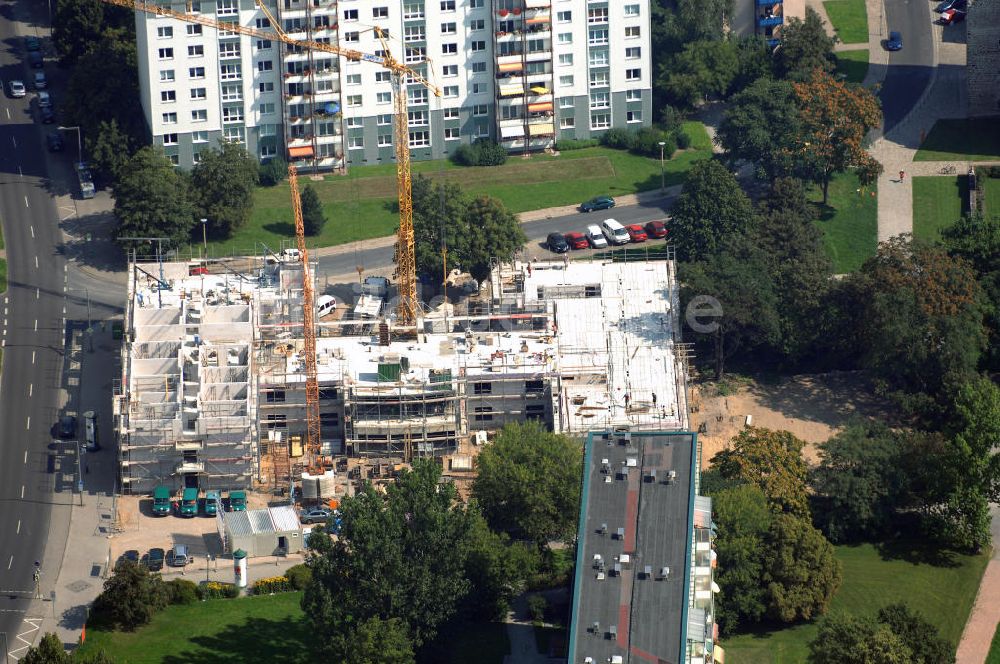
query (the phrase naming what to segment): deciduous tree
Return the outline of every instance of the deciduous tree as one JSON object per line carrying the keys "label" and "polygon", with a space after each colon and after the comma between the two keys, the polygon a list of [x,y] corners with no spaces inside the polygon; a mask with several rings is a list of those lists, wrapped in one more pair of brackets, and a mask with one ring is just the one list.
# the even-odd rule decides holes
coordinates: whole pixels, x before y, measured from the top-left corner
{"label": "deciduous tree", "polygon": [[939,630],[918,613],[901,603],[897,603],[886,606],[879,610],[877,617],[878,622],[888,627],[899,637],[912,653],[912,664],[955,664],[955,653],[950,643],[940,635]]}
{"label": "deciduous tree", "polygon": [[807,467],[800,453],[805,443],[787,431],[776,431],[753,426],[744,428],[731,442],[729,446],[712,458],[711,464],[723,477],[741,480],[758,487],[762,490],[773,510],[809,519],[807,477]]}
{"label": "deciduous tree", "polygon": [[790,82],[763,78],[754,82],[733,97],[725,112],[715,140],[726,150],[726,157],[729,161],[744,160],[755,164],[761,176],[771,180],[794,172],[797,150],[800,145],[800,126],[797,98]]}
{"label": "deciduous tree", "polygon": [[459,239],[456,253],[460,263],[473,277],[481,281],[489,275],[490,260],[495,258],[504,261],[511,260],[516,252],[522,248],[527,239],[516,216],[505,208],[500,200],[487,196],[478,196],[470,202],[466,208],[464,218],[464,234]]}
{"label": "deciduous tree", "polygon": [[123,560],[116,566],[112,575],[105,581],[103,591],[95,600],[93,606],[93,614],[100,622],[125,631],[132,631],[141,626],[147,624],[155,613],[166,606],[167,594],[160,576],[149,573],[146,569],[135,563]]}
{"label": "deciduous tree", "polygon": [[674,104],[693,108],[705,101],[726,97],[740,72],[740,64],[738,46],[734,41],[713,41],[692,42],[685,44],[683,51],[673,56],[671,64],[662,70],[663,79],[660,84]]}
{"label": "deciduous tree", "polygon": [[[114,191],[115,204],[114,211],[119,223],[115,237],[167,237],[170,244],[178,245],[188,241],[194,222],[194,208],[190,199],[187,177],[182,173],[178,172],[159,148],[146,147],[139,150],[127,163]],[[135,243],[125,243],[128,248],[136,248]],[[138,247],[141,253],[145,245]]]}
{"label": "deciduous tree", "polygon": [[201,152],[201,159],[191,171],[192,195],[198,217],[208,219],[207,228],[209,235],[218,238],[228,238],[238,229],[246,225],[252,213],[253,205],[253,192],[259,178],[258,163],[241,144],[224,140],[218,149],[210,148]]}
{"label": "deciduous tree", "polygon": [[835,67],[834,47],[837,39],[827,35],[823,20],[813,8],[807,6],[804,20],[796,17],[788,17],[782,29],[780,48],[776,51],[776,64],[778,72],[783,78],[796,79],[807,79],[816,68],[827,73],[832,73]]}
{"label": "deciduous tree", "polygon": [[719,599],[716,603],[717,619],[723,636],[731,634],[741,627],[747,627],[757,623],[764,617],[767,607],[765,589],[761,581],[763,572],[763,552],[773,516],[763,492],[755,485],[745,484],[712,494],[713,520],[717,527],[716,547],[719,562],[715,577],[721,590]]}
{"label": "deciduous tree", "polygon": [[487,520],[493,528],[509,533],[512,537],[530,540],[541,547],[551,540],[569,540],[576,532],[582,472],[582,448],[567,437],[552,433],[536,422],[530,421],[523,424],[508,424],[498,434],[496,440],[479,454],[476,461],[478,474],[473,484],[473,494],[479,502]]}
{"label": "deciduous tree", "polygon": [[[31,647],[19,661],[28,664],[70,664],[70,658],[58,636],[53,633],[46,633],[39,642],[37,646]],[[8,643],[4,646],[9,648]]]}
{"label": "deciduous tree", "polygon": [[913,664],[913,654],[902,639],[893,632],[891,628],[870,618],[861,618],[845,614],[834,614],[821,621],[817,636],[809,645],[809,664]]}
{"label": "deciduous tree", "polygon": [[762,581],[766,590],[768,615],[773,619],[787,623],[816,618],[825,612],[842,579],[841,565],[835,556],[833,547],[808,520],[788,513],[781,513],[774,516],[768,536],[768,543],[764,553]]}
{"label": "deciduous tree", "polygon": [[397,617],[386,620],[375,617],[371,617],[361,623],[354,629],[345,635],[343,651],[339,661],[345,664],[412,664],[416,660],[407,632],[407,625]]}
{"label": "deciduous tree", "polygon": [[689,173],[682,192],[673,206],[672,236],[677,246],[678,259],[688,261],[702,260],[718,252],[731,236],[751,231],[754,221],[752,204],[733,175],[717,160],[706,160],[695,163]]}

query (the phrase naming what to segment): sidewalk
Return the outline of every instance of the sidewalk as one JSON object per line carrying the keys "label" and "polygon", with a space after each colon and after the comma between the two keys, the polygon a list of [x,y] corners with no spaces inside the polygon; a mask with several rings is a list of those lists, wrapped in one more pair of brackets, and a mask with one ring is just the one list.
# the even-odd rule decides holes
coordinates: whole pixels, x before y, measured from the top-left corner
{"label": "sidewalk", "polygon": [[991,642],[1000,620],[1000,506],[995,505],[991,507],[991,530],[994,546],[993,553],[982,578],[976,600],[962,635],[956,655],[956,664],[984,664],[989,653]]}

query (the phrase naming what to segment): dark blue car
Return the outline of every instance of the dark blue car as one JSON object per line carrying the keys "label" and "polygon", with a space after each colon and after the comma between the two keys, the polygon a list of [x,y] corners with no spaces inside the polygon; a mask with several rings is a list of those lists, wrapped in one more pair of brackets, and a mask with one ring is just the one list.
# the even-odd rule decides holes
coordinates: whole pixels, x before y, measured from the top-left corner
{"label": "dark blue car", "polygon": [[899,31],[891,31],[886,42],[886,49],[890,51],[898,51],[903,48],[901,33]]}
{"label": "dark blue car", "polygon": [[609,196],[598,196],[581,204],[580,209],[583,212],[591,212],[597,210],[603,210],[612,208],[615,206],[615,202],[613,198]]}

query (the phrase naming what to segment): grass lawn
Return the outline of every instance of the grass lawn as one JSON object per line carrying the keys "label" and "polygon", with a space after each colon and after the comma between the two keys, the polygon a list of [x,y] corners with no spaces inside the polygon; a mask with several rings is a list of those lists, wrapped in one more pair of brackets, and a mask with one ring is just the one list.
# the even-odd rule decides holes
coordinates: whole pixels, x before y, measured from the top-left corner
{"label": "grass lawn", "polygon": [[984,215],[996,216],[1000,216],[1000,178],[995,178],[985,177],[981,179],[983,184],[983,209]]}
{"label": "grass lawn", "polygon": [[[461,184],[469,194],[487,194],[500,199],[513,213],[578,203],[600,194],[620,195],[655,189],[660,186],[660,159],[633,155],[628,152],[597,147],[563,152],[560,156],[536,155],[526,161],[513,155],[505,165],[497,167],[459,167],[446,160],[413,162],[413,171],[436,180],[447,180]],[[301,175],[300,188],[308,183],[316,189],[324,206],[327,223],[321,234],[308,240],[310,246],[329,246],[392,234],[397,225],[395,164],[353,166],[347,176],[327,175],[317,182]],[[256,242],[263,242],[276,252],[283,242],[294,242],[294,234],[288,185],[283,183],[274,187],[260,188],[255,192],[253,213],[250,223],[230,240],[210,243],[210,250],[215,256],[252,251]],[[693,161],[711,157],[711,144],[703,125],[697,122],[685,122],[682,129],[692,138],[691,148],[665,162],[665,179],[668,186],[682,183]]]}
{"label": "grass lawn", "polygon": [[0,258],[0,293],[6,292],[7,284],[7,265],[6,260]]}
{"label": "grass lawn", "polygon": [[868,42],[869,38],[865,0],[826,0],[823,4],[830,21],[842,43],[848,44]]}
{"label": "grass lawn", "polygon": [[833,262],[834,272],[839,275],[857,270],[866,259],[874,255],[877,247],[877,198],[871,195],[870,190],[859,195],[858,191],[860,184],[856,176],[851,172],[836,175],[829,185],[828,205],[823,206],[821,192],[816,186],[812,190],[811,198],[820,214],[817,223],[824,233],[823,241],[827,252]]}
{"label": "grass lawn", "polygon": [[994,635],[989,653],[988,654],[985,664],[1000,664],[1000,627],[999,625]]}
{"label": "grass lawn", "polygon": [[860,50],[855,50],[836,52],[836,73],[844,75],[847,82],[860,84],[864,79],[867,74],[869,66],[869,49],[862,49]]}
{"label": "grass lawn", "polygon": [[934,242],[940,238],[940,231],[958,221],[963,211],[963,201],[967,191],[965,175],[956,177],[950,176],[921,176],[913,178],[913,233],[916,238]]}
{"label": "grass lawn", "polygon": [[117,662],[132,664],[239,664],[250,662],[292,663],[298,661],[310,637],[308,627],[302,622],[301,593],[284,593],[278,595],[227,600],[212,600],[184,606],[171,606],[154,616],[150,624],[132,633],[88,631],[86,644],[80,648],[81,655],[102,648]]}
{"label": "grass lawn", "polygon": [[1000,160],[1000,117],[969,119],[943,119],[936,122],[914,157],[916,161],[944,161],[948,160],[989,161]]}
{"label": "grass lawn", "polygon": [[[942,635],[956,647],[975,598],[979,582],[989,558],[989,553],[973,556],[949,554],[947,559],[936,564],[921,561],[920,552],[906,552],[884,557],[871,544],[854,547],[836,546],[836,554],[843,566],[843,584],[831,602],[830,610],[856,615],[869,615],[885,604],[901,601],[906,603],[938,627]],[[806,661],[809,642],[815,637],[818,627],[815,622],[775,631],[741,635],[724,641],[723,646],[729,659],[740,664],[800,664]]]}

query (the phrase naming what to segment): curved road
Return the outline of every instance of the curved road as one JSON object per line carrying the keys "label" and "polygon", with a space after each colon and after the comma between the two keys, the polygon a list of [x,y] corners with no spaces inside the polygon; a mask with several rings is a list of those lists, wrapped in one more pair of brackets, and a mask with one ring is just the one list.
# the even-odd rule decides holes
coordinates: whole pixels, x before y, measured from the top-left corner
{"label": "curved road", "polygon": [[886,77],[879,94],[882,103],[884,119],[883,136],[901,122],[914,107],[931,79],[934,59],[932,21],[938,17],[932,11],[934,4],[928,0],[884,0],[887,27],[888,31],[899,31],[902,35],[903,49],[889,54],[889,64]]}

